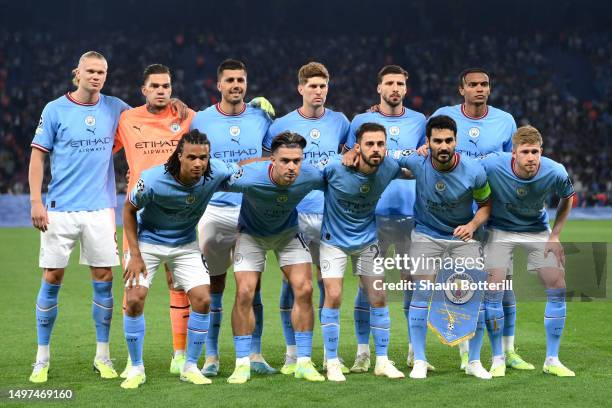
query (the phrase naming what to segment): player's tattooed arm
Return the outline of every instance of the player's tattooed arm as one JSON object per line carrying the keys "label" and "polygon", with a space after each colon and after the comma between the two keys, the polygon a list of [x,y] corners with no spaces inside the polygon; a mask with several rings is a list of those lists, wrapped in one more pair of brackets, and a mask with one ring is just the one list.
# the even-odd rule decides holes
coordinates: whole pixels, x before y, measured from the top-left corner
{"label": "player's tattooed arm", "polygon": [[46,208],[42,200],[42,186],[44,174],[44,166],[46,153],[34,147],[31,154],[29,169],[29,184],[30,190],[31,212],[32,225],[37,229],[43,232],[47,231],[49,220]]}
{"label": "player's tattooed arm", "polygon": [[184,102],[177,98],[171,98],[170,100],[170,104],[172,112],[179,115],[179,120],[181,123],[189,117],[189,108]]}
{"label": "player's tattooed arm", "polygon": [[128,288],[139,287],[139,279],[141,272],[144,277],[146,277],[147,273],[146,267],[141,255],[138,244],[137,233],[137,220],[136,216],[138,209],[130,200],[126,200],[123,209],[123,214],[124,228],[129,247],[130,254],[130,258],[123,274],[124,282],[128,284]]}
{"label": "player's tattooed arm", "polygon": [[573,194],[569,197],[565,198],[561,198],[557,208],[556,216],[552,230],[545,248],[544,255],[546,258],[551,251],[557,259],[558,267],[564,267],[565,263],[565,258],[564,249],[560,242],[560,234],[572,208],[573,200]]}

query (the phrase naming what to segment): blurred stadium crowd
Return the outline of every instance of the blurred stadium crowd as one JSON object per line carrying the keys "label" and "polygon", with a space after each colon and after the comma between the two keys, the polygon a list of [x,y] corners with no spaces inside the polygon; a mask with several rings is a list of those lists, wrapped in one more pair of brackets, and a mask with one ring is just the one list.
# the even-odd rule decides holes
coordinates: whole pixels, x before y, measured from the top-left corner
{"label": "blurred stadium crowd", "polygon": [[[135,30],[116,30],[106,37],[101,33],[83,40],[77,35],[0,29],[0,194],[27,194],[27,175],[31,141],[43,107],[49,101],[71,90],[70,73],[82,53],[92,48],[103,53],[109,61],[109,73],[103,92],[121,98],[134,107],[144,103],[140,91],[142,69],[150,63],[164,63],[173,70],[174,95],[197,111],[217,102],[215,69],[219,62],[228,57],[241,59],[247,63],[249,79],[248,99],[262,95],[272,102],[279,116],[297,107],[302,102],[296,90],[298,67],[312,59],[328,66],[331,76],[327,105],[346,114],[349,119],[376,103],[376,72],[385,64],[400,64],[410,72],[409,92],[404,105],[428,116],[438,107],[462,102],[457,90],[457,76],[463,68],[480,65],[492,73],[492,95],[488,103],[511,113],[519,125],[530,123],[540,129],[545,139],[545,155],[563,163],[572,177],[577,193],[576,206],[595,206],[612,205],[612,43],[609,32],[540,32],[533,34],[436,37],[416,40],[408,35],[300,35],[275,32],[242,39],[228,38],[210,33],[183,30],[176,34],[145,33]],[[124,189],[125,162],[121,157],[116,159],[118,190]]]}

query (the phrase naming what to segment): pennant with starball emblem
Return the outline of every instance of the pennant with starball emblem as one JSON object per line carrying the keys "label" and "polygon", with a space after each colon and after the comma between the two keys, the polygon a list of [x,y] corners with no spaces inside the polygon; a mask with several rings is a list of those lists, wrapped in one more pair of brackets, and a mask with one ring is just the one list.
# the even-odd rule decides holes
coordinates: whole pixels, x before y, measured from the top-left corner
{"label": "pennant with starball emblem", "polygon": [[487,282],[487,273],[481,269],[466,269],[459,272],[452,269],[441,269],[437,275],[431,300],[428,322],[428,326],[438,337],[443,344],[454,346],[473,337],[476,329],[478,315],[484,292],[477,282]]}

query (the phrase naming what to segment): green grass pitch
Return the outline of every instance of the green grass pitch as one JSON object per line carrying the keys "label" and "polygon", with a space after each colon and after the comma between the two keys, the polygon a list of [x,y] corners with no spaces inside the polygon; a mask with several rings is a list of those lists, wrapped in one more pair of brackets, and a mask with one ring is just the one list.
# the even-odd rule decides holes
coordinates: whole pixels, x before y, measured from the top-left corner
{"label": "green grass pitch", "polygon": [[[233,275],[228,273],[228,285],[224,299],[224,318],[220,338],[221,371],[210,386],[198,386],[182,383],[168,372],[172,346],[168,310],[168,293],[163,275],[156,278],[146,304],[147,330],[144,353],[148,382],[136,391],[121,390],[119,380],[102,380],[91,371],[96,339],[91,316],[91,286],[89,271],[76,263],[78,253],[74,253],[60,293],[59,314],[51,341],[52,364],[48,383],[36,387],[27,381],[36,350],[34,306],[41,275],[38,266],[38,233],[30,228],[0,229],[2,267],[0,274],[2,292],[0,314],[0,390],[5,396],[8,389],[38,388],[49,389],[71,388],[74,392],[75,400],[47,405],[86,406],[165,406],[250,407],[327,405],[332,406],[486,406],[607,406],[612,399],[612,332],[611,323],[612,304],[606,301],[568,302],[568,317],[560,354],[562,361],[577,373],[577,378],[556,378],[540,373],[545,351],[542,302],[518,302],[517,345],[521,355],[537,366],[534,372],[520,372],[509,370],[505,378],[481,381],[459,372],[458,350],[441,345],[431,333],[428,339],[428,358],[439,370],[423,381],[406,379],[393,381],[375,377],[372,373],[348,375],[346,384],[322,383],[312,384],[279,374],[272,376],[255,376],[245,385],[230,385],[225,382],[233,369],[234,355],[229,318],[234,296]],[[284,355],[284,344],[278,309],[280,275],[275,262],[271,261],[263,277],[265,324],[263,340],[264,355],[273,366],[281,367]],[[356,288],[356,279],[347,274],[341,318],[341,341],[340,354],[349,365],[353,361],[356,345],[353,329],[352,305]],[[564,241],[612,241],[612,221],[573,221],[568,223],[563,236]],[[390,303],[392,326],[390,357],[406,375],[406,323],[399,302]],[[123,368],[127,353],[122,331],[120,270],[116,267],[114,288],[115,304],[114,320],[111,331],[111,352],[118,370]],[[322,355],[321,334],[316,318],[313,360],[320,365]],[[484,365],[489,366],[490,350],[486,337],[482,357]],[[318,289],[313,300],[318,302]],[[0,405],[8,403],[4,398]]]}

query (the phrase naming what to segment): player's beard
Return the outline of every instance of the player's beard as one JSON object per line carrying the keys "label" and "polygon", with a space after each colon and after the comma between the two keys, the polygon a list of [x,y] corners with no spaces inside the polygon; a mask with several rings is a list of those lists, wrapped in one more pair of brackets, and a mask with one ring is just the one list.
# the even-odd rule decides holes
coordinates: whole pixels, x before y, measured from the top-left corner
{"label": "player's beard", "polygon": [[380,161],[378,163],[374,163],[371,159],[371,155],[370,157],[367,157],[362,151],[361,154],[361,160],[365,163],[371,167],[377,167],[381,165],[384,159],[384,156],[377,156],[380,157]]}
{"label": "player's beard", "polygon": [[238,98],[234,99],[236,94],[230,93],[226,99],[229,104],[234,105],[239,105],[243,103],[245,93],[244,92],[240,93]]}
{"label": "player's beard", "polygon": [[[447,150],[449,151],[438,152],[434,155],[435,159],[439,164],[444,165],[448,164],[453,158],[454,156],[454,151]],[[441,159],[440,158],[440,154],[447,154],[448,158],[443,160]]]}
{"label": "player's beard", "polygon": [[403,101],[403,98],[399,97],[397,101],[393,100],[389,97],[387,97],[383,96],[383,100],[390,106],[394,108],[401,105]]}

